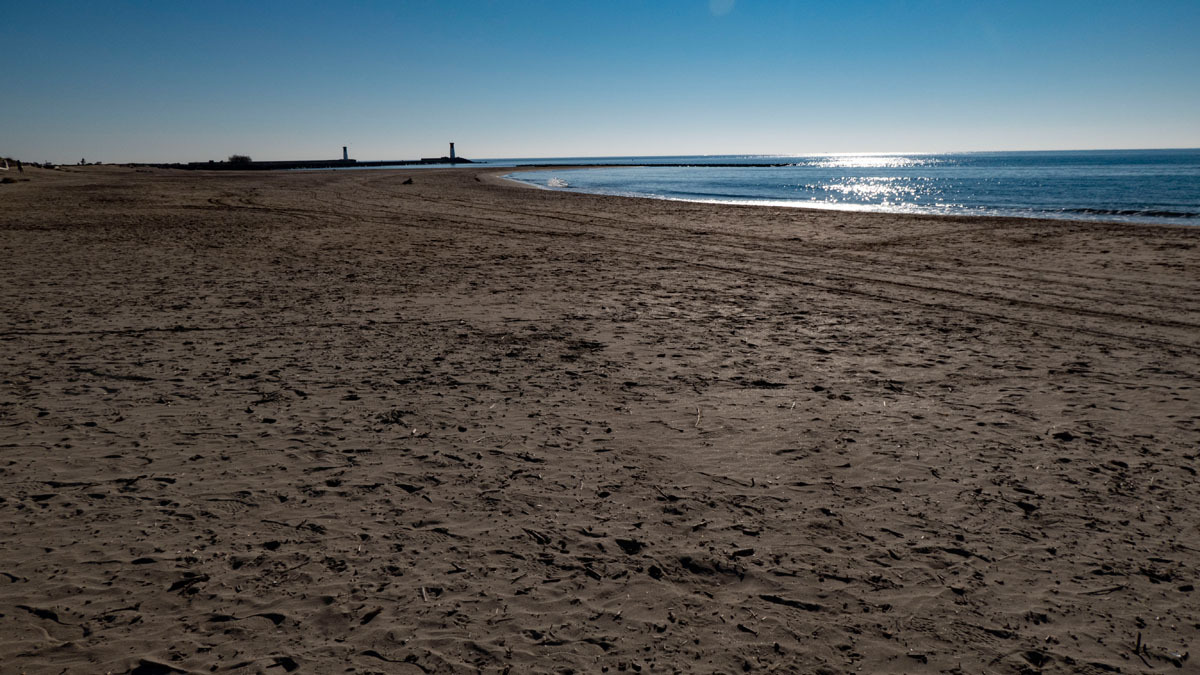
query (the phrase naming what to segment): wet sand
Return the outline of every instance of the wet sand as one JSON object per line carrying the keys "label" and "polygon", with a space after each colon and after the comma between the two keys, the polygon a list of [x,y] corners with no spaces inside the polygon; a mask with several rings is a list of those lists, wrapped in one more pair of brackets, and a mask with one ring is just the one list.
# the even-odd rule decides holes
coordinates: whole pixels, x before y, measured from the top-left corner
{"label": "wet sand", "polygon": [[216,174],[90,167],[62,172],[27,170],[28,182],[0,186],[0,649],[4,672],[387,672],[589,672],[1032,673],[1185,672],[1200,641],[1200,489],[1200,229],[1001,219],[914,217],[693,204],[569,194],[522,188],[479,169]]}

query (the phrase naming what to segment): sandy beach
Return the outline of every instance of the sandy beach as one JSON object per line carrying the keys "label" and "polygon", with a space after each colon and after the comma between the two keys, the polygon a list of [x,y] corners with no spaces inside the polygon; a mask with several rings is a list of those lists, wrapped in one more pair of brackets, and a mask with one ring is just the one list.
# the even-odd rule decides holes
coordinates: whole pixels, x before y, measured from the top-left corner
{"label": "sandy beach", "polygon": [[1006,673],[1188,672],[1198,667],[1200,640],[1200,229],[1008,219],[925,217],[728,206],[568,194],[518,186],[489,169],[212,173],[102,167],[27,171],[0,191],[0,668],[15,673],[591,673],[595,672]]}

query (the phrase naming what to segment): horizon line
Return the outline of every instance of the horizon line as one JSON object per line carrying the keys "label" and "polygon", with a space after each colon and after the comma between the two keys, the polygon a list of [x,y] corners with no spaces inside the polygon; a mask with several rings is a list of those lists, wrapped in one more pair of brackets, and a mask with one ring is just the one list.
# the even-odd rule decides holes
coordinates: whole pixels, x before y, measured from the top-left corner
{"label": "horizon line", "polygon": [[[472,161],[479,162],[506,160],[568,159],[660,158],[671,157],[770,157],[789,158],[831,156],[887,156],[1010,153],[1117,152],[1150,151],[1200,151],[1200,146],[1186,147],[1173,146],[1169,147],[1117,147],[1095,148],[947,150],[937,151],[826,151],[791,153],[769,153],[739,152],[735,153],[657,154],[636,155],[632,154],[596,154],[502,156],[482,157]],[[120,161],[89,162],[89,164],[115,165],[134,164],[150,165],[159,164],[180,164],[214,162],[225,162],[227,159],[206,160]],[[372,162],[408,162],[419,161],[412,159],[381,159],[351,158],[351,161]],[[318,158],[308,160],[280,159],[253,160],[265,162],[314,161],[336,161],[333,159]],[[78,166],[78,163],[33,161],[21,159],[28,164],[51,163],[64,166]],[[20,158],[1,156],[13,162]]]}
{"label": "horizon line", "polygon": [[[815,156],[912,155],[961,154],[1014,152],[1115,152],[1138,151],[1200,151],[1200,146],[1193,147],[1125,147],[1034,149],[1006,149],[923,151],[884,151],[773,153],[758,153],[748,152],[726,153],[668,154],[646,155],[585,155],[486,157],[480,158],[474,161],[528,159],[580,159],[629,157],[634,158],[681,157],[811,157]],[[361,160],[365,161],[382,161],[380,160]]]}

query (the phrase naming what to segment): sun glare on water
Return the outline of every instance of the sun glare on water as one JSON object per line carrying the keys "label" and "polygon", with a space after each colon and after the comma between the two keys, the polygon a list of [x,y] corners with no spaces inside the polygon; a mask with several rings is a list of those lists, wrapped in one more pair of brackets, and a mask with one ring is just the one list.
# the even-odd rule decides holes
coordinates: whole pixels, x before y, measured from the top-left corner
{"label": "sun glare on water", "polygon": [[932,165],[938,163],[935,158],[901,155],[878,154],[850,154],[846,155],[831,155],[817,156],[805,164],[809,166],[824,168],[900,168]]}
{"label": "sun glare on water", "polygon": [[855,196],[869,200],[896,198],[904,196],[913,197],[929,193],[929,189],[920,184],[914,184],[912,179],[904,179],[893,177],[871,177],[869,178],[850,178],[842,182],[836,182],[823,185],[819,188],[831,192],[840,193],[847,196]]}

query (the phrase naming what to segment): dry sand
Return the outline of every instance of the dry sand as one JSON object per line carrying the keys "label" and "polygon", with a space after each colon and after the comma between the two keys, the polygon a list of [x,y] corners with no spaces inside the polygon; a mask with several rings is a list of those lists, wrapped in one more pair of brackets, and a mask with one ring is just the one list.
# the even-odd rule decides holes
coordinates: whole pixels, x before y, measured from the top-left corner
{"label": "dry sand", "polygon": [[1022,673],[1195,672],[1200,644],[1200,491],[1200,229],[994,219],[902,217],[607,198],[525,189],[478,170],[209,174],[92,167],[61,172],[26,170],[27,182],[0,186],[0,663],[2,672],[601,672]]}

